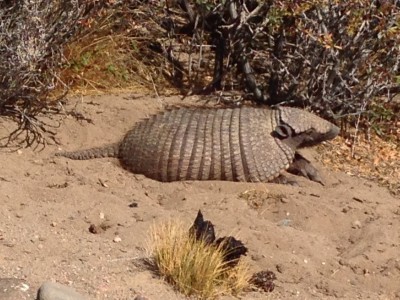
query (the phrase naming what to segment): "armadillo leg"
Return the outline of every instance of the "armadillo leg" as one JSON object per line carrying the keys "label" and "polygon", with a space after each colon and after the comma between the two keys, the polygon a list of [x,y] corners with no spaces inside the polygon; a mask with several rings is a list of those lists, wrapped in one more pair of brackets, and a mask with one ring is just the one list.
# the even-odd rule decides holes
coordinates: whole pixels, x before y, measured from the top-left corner
{"label": "armadillo leg", "polygon": [[324,185],[321,177],[319,174],[318,170],[306,159],[303,156],[296,152],[294,160],[290,166],[287,171],[292,174],[302,176],[319,183],[323,185]]}
{"label": "armadillo leg", "polygon": [[295,186],[299,186],[298,182],[296,180],[288,178],[288,177],[283,174],[280,174],[279,176],[275,178],[270,181],[271,183],[284,184]]}

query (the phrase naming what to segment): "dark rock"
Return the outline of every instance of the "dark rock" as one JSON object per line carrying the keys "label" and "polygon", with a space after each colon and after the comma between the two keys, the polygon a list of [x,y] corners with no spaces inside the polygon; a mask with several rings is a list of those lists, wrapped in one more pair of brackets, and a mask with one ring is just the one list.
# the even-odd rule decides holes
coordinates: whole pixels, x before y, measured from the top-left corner
{"label": "dark rock", "polygon": [[37,296],[37,300],[88,300],[89,298],[80,294],[77,292],[72,288],[58,283],[50,282],[47,282],[43,283],[38,292]]}
{"label": "dark rock", "polygon": [[202,216],[201,210],[199,210],[196,218],[193,225],[192,226],[189,230],[189,234],[193,235],[197,240],[203,240],[206,244],[210,244],[214,242],[215,240],[215,234],[214,225],[209,221],[204,221],[203,214]]}
{"label": "dark rock", "polygon": [[254,274],[253,275],[250,281],[252,284],[259,288],[260,288],[266,292],[271,292],[274,290],[275,286],[274,282],[272,281],[276,280],[276,276],[274,272],[270,271],[261,271]]}
{"label": "dark rock", "polygon": [[209,221],[205,221],[201,210],[199,210],[196,218],[193,225],[189,230],[189,234],[193,236],[198,240],[203,240],[207,244],[211,246],[219,247],[224,253],[224,260],[230,267],[234,267],[237,263],[241,255],[246,255],[248,250],[241,241],[234,238],[230,236],[226,237],[222,237],[215,241],[216,237],[215,234],[214,225]]}
{"label": "dark rock", "polygon": [[216,240],[215,245],[219,247],[224,253],[224,261],[228,263],[229,266],[235,266],[242,255],[247,255],[245,254],[249,251],[248,250],[243,243],[239,240],[238,240],[231,236],[227,236],[229,237],[223,237]]}
{"label": "dark rock", "polygon": [[135,300],[148,300],[150,299],[146,297],[141,295],[137,295],[134,299]]}

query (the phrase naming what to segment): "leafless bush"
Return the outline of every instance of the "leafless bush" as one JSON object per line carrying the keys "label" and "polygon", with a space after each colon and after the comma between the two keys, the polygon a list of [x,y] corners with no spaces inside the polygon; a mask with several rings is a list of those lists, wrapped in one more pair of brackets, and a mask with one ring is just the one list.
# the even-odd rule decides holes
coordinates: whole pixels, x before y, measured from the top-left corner
{"label": "leafless bush", "polygon": [[[191,57],[185,73],[190,81],[195,75],[191,70],[196,67],[198,73],[212,75],[212,80],[203,92],[218,91],[222,95],[227,94],[228,86],[241,91],[242,98],[250,98],[259,103],[274,104],[289,102],[298,106],[308,106],[326,117],[342,117],[348,115],[358,115],[367,110],[372,100],[378,96],[383,96],[389,101],[399,92],[400,32],[400,4],[399,0],[373,1],[366,0],[336,1],[317,0],[307,1],[260,1],[250,0],[244,1],[232,0],[222,1],[200,0],[192,1],[180,0],[171,8],[167,9],[167,14],[163,22],[171,25],[166,27],[172,39],[164,43],[164,47],[169,46],[169,56],[179,57],[177,49],[190,53]],[[206,45],[210,45],[215,54],[213,60],[209,60],[210,54]],[[214,70],[210,72],[209,68],[210,62],[214,64]],[[179,42],[187,35],[186,43]]]}
{"label": "leafless bush", "polygon": [[57,84],[64,84],[58,81],[58,70],[63,62],[62,52],[64,45],[78,36],[88,27],[87,21],[97,14],[106,1],[102,4],[97,4],[96,1],[62,0],[51,1],[47,0],[21,0],[17,1],[0,1],[0,115],[8,115],[18,118],[20,122],[20,128],[11,135],[10,139],[27,130],[35,134],[27,137],[28,144],[41,139],[41,133],[44,129],[43,125],[34,116],[46,107],[49,94],[53,91]]}

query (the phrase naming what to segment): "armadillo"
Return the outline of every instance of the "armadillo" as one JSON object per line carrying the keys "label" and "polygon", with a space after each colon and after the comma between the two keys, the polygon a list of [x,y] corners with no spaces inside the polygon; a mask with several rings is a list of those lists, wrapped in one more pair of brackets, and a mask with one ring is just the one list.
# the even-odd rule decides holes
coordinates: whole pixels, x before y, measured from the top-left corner
{"label": "armadillo", "polygon": [[134,173],[142,174],[149,178],[164,182],[187,180],[216,180],[262,182],[272,181],[291,166],[295,158],[297,149],[311,146],[338,136],[339,128],[333,124],[307,111],[295,108],[281,107],[273,109],[262,107],[251,107],[243,106],[232,108],[174,108],[154,115],[136,123],[121,141],[104,146],[72,152],[60,152],[56,155],[78,160],[82,160],[103,157],[118,157],[124,167]]}

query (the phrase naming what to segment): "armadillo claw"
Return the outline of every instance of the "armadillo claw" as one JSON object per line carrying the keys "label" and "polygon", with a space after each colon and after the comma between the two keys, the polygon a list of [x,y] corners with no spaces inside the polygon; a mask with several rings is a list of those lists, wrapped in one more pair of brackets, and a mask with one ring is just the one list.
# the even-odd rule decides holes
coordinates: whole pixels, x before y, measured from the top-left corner
{"label": "armadillo claw", "polygon": [[321,185],[325,185],[324,184],[320,175],[317,169],[306,159],[302,156],[296,152],[294,160],[290,166],[287,170],[289,173],[307,178],[312,181],[320,183]]}
{"label": "armadillo claw", "polygon": [[282,174],[280,175],[269,182],[280,184],[286,184],[294,186],[299,186],[298,182],[296,180],[288,178],[288,177]]}

